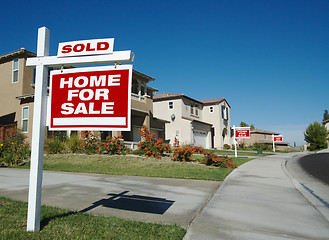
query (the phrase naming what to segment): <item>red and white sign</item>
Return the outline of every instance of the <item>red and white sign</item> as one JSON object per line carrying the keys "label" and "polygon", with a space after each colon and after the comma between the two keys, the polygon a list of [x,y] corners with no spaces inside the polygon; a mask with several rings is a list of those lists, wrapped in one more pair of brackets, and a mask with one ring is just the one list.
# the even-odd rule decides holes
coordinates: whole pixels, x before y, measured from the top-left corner
{"label": "red and white sign", "polygon": [[274,136],[273,139],[274,142],[282,142],[283,141],[283,137],[280,135],[278,136]]}
{"label": "red and white sign", "polygon": [[108,38],[106,39],[100,39],[84,40],[59,43],[57,56],[60,57],[85,56],[91,55],[108,54],[112,54],[113,52],[114,42],[114,38]]}
{"label": "red and white sign", "polygon": [[124,131],[130,131],[131,97],[132,65],[120,65],[118,66],[112,66],[85,68],[81,68],[58,70],[51,71],[50,88],[50,122],[49,126],[50,130],[85,130]]}
{"label": "red and white sign", "polygon": [[250,128],[248,127],[241,127],[239,128],[235,128],[235,138],[237,139],[250,138]]}

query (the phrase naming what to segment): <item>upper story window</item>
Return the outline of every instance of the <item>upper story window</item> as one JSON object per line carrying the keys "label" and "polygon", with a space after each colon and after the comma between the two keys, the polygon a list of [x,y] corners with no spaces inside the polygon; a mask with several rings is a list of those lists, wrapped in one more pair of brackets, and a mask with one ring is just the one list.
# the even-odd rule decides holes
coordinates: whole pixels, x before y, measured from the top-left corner
{"label": "upper story window", "polygon": [[222,118],[228,120],[229,116],[228,118],[228,108],[222,105]]}
{"label": "upper story window", "polygon": [[17,58],[18,59],[14,59],[13,62],[13,67],[12,82],[14,83],[18,82],[18,77],[19,63],[19,59]]}
{"label": "upper story window", "polygon": [[210,113],[213,113],[214,109],[213,110],[213,106],[210,106],[210,110],[209,108]]}
{"label": "upper story window", "polygon": [[265,135],[265,140],[267,140],[267,135]]}
{"label": "upper story window", "polygon": [[194,115],[194,110],[193,106],[190,106],[190,111],[191,115]]}
{"label": "upper story window", "polygon": [[173,109],[174,107],[174,106],[173,102],[169,102],[168,105],[168,109]]}

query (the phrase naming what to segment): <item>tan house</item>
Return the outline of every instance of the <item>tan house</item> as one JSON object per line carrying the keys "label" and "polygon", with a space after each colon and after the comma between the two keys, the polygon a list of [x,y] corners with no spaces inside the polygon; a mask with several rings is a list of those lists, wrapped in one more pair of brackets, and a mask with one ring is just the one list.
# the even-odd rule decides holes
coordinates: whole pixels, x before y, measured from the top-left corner
{"label": "tan house", "polygon": [[[266,144],[270,145],[271,146],[273,145],[273,141],[272,137],[273,135],[276,136],[281,134],[275,132],[259,129],[255,129],[250,131],[250,138],[248,139],[243,139],[239,140],[239,144],[243,144],[247,146],[251,146],[255,144],[255,143]],[[287,142],[276,142],[275,145],[275,149],[280,150],[287,150],[289,147]]]}
{"label": "tan house", "polygon": [[[0,112],[0,122],[1,136],[5,137],[6,134],[4,130],[9,126],[13,126],[21,130],[26,135],[28,143],[31,143],[32,135],[33,108],[34,104],[34,78],[35,72],[33,68],[26,67],[26,59],[32,57],[36,57],[36,54],[22,48],[19,50],[0,56],[0,101],[1,105]],[[138,129],[144,125],[150,128],[151,132],[164,139],[164,121],[153,117],[153,93],[158,90],[148,86],[148,83],[155,80],[155,79],[137,71],[133,70],[133,75],[131,103],[132,112],[131,113],[131,132],[104,132],[100,135],[104,138],[109,135],[117,136],[122,134],[126,143],[131,146],[135,147],[140,139]]]}
{"label": "tan house", "polygon": [[215,148],[222,149],[225,144],[231,144],[232,142],[230,127],[230,106],[224,98],[213,99],[200,101],[189,97],[183,94],[163,93],[154,95],[154,116],[168,121],[165,126],[165,132],[166,140],[170,141],[170,144],[173,144],[175,138],[179,140],[181,145],[191,145],[200,146],[204,148]]}

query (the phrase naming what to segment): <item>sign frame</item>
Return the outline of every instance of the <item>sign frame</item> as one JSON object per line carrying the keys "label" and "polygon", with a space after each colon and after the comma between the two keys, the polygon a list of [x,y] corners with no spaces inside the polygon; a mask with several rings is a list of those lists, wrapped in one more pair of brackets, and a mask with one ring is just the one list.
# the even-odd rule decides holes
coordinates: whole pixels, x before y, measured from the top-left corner
{"label": "sign frame", "polygon": [[[132,73],[133,65],[117,65],[115,66],[101,66],[97,67],[75,68],[71,69],[55,70],[51,71],[49,98],[50,96],[50,113],[49,130],[76,130],[80,131],[84,130],[99,131],[130,131],[131,127],[131,95],[132,77]],[[69,74],[73,74],[77,75],[82,76],[86,75],[90,73],[95,73],[95,75],[106,72],[110,72],[112,71],[116,72],[124,70],[129,70],[126,86],[129,89],[124,89],[126,96],[125,102],[126,101],[125,109],[116,110],[125,112],[124,116],[117,116],[113,110],[115,118],[105,114],[95,117],[91,117],[87,115],[82,117],[77,115],[76,117],[65,117],[65,115],[61,118],[55,118],[54,115],[59,115],[58,111],[55,113],[54,106],[54,100],[57,104],[58,98],[53,98],[54,90],[54,81],[53,83],[54,76],[58,77],[61,75],[66,76]],[[118,88],[113,95],[116,94],[116,95],[123,92],[123,90],[119,93]],[[103,89],[111,89],[111,87],[106,87],[100,87]],[[112,121],[112,125],[108,123],[105,124],[106,121]],[[55,119],[58,123],[62,122],[62,124],[55,124]],[[114,89],[120,86],[112,86]],[[82,90],[90,87],[80,88]],[[119,123],[124,121],[124,124],[119,124]],[[88,103],[87,101],[83,101],[84,103]],[[56,91],[60,91],[57,88]],[[64,124],[66,121],[67,125]],[[114,102],[114,107],[116,106]],[[94,90],[98,88],[94,88]],[[116,123],[117,125],[113,124]]]}
{"label": "sign frame", "polygon": [[[249,139],[250,137],[250,127],[235,127],[234,132],[235,139]],[[247,136],[237,136],[237,131],[247,131]]]}

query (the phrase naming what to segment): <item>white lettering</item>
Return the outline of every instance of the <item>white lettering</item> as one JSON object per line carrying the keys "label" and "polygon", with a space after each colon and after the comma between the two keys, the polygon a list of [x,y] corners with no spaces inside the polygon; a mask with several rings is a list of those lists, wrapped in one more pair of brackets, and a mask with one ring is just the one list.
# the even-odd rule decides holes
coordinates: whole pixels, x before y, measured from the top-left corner
{"label": "white lettering", "polygon": [[63,103],[61,107],[63,109],[61,110],[65,110],[63,111],[61,111],[61,113],[66,115],[68,114],[72,114],[74,111],[74,107],[73,109],[74,105],[71,103],[64,103],[64,105]]}
{"label": "white lettering", "polygon": [[114,114],[114,111],[110,111],[114,109],[113,108],[114,102],[103,102],[102,105],[101,113],[104,114]]}
{"label": "white lettering", "polygon": [[[82,90],[81,90],[79,94],[79,98],[84,101],[86,101],[90,100],[94,97],[94,93],[93,90],[89,89],[84,89]],[[85,93],[89,93],[87,95],[87,97],[85,97]]]}
{"label": "white lettering", "polygon": [[99,110],[97,111],[94,110],[94,104],[92,101],[89,105],[89,114],[98,114],[101,112]]}
{"label": "white lettering", "polygon": [[72,101],[73,96],[74,97],[77,97],[78,95],[79,90],[68,90],[68,101]]}
{"label": "white lettering", "polygon": [[97,87],[101,85],[101,86],[105,86],[106,82],[106,75],[103,75],[99,76],[98,80],[97,77],[98,76],[91,76],[90,79],[90,87],[96,86]]}
{"label": "white lettering", "polygon": [[72,88],[73,77],[71,77],[66,81],[65,82],[65,78],[61,78],[60,84],[60,88],[64,88],[64,85],[67,84],[68,86],[68,88]]}
{"label": "white lettering", "polygon": [[84,103],[79,103],[74,113],[75,114],[83,113],[84,114],[88,114],[88,112]]}
{"label": "white lettering", "polygon": [[[74,85],[77,87],[85,87],[87,86],[89,81],[87,77],[83,76],[79,76],[81,77],[77,77],[74,81]],[[80,80],[83,80],[82,84],[79,83]]]}
{"label": "white lettering", "polygon": [[100,100],[100,97],[103,97],[103,100],[108,100],[109,98],[109,90],[107,89],[96,89],[95,96],[95,100]]}
{"label": "white lettering", "polygon": [[120,86],[120,80],[121,74],[117,74],[119,75],[108,75],[108,86]]}

